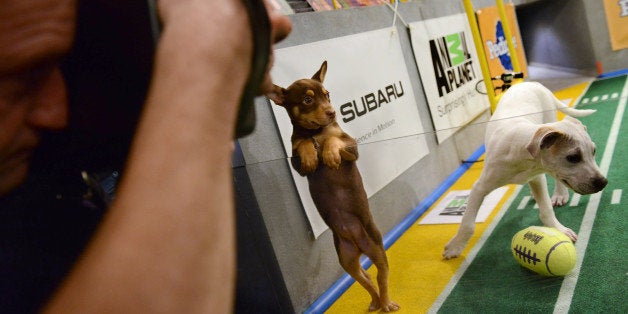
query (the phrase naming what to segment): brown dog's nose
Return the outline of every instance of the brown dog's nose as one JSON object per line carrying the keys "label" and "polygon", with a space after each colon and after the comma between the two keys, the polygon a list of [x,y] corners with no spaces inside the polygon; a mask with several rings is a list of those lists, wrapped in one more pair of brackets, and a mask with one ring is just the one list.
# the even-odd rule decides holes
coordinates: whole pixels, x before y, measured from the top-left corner
{"label": "brown dog's nose", "polygon": [[328,111],[326,112],[327,116],[331,119],[334,119],[336,116],[336,112],[333,110]]}

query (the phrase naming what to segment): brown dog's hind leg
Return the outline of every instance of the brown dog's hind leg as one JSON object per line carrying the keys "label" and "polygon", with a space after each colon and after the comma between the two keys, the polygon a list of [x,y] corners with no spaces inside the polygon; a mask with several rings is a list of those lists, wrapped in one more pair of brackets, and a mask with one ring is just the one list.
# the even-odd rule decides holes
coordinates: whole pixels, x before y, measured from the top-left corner
{"label": "brown dog's hind leg", "polygon": [[369,307],[369,311],[376,311],[381,307],[379,294],[368,273],[361,267],[360,262],[361,251],[359,249],[352,241],[338,237],[334,233],[334,240],[340,264],[347,273],[363,287],[368,291],[372,299],[371,303]]}
{"label": "brown dog's hind leg", "polygon": [[366,229],[369,238],[362,242],[360,246],[363,252],[373,263],[376,267],[378,272],[377,275],[377,282],[379,287],[380,305],[382,311],[387,312],[396,311],[400,309],[399,305],[393,301],[391,301],[388,292],[388,286],[389,268],[385,248],[384,248],[381,234],[373,222],[367,224]]}

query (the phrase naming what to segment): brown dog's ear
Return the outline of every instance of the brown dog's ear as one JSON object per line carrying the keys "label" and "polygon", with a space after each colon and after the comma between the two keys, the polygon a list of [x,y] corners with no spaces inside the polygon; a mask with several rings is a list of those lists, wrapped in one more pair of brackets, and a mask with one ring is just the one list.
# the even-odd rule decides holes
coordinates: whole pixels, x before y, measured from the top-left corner
{"label": "brown dog's ear", "polygon": [[280,106],[284,106],[285,98],[285,94],[286,90],[283,88],[279,86],[273,84],[273,89],[271,92],[267,93],[266,92],[266,96],[278,105]]}
{"label": "brown dog's ear", "polygon": [[542,149],[546,149],[552,146],[557,140],[565,135],[561,132],[556,129],[547,126],[543,126],[537,130],[529,144],[527,145],[527,149],[534,159],[536,158]]}
{"label": "brown dog's ear", "polygon": [[319,83],[323,83],[327,69],[327,61],[325,60],[322,64],[320,69],[313,75],[312,80],[315,80],[321,82]]}

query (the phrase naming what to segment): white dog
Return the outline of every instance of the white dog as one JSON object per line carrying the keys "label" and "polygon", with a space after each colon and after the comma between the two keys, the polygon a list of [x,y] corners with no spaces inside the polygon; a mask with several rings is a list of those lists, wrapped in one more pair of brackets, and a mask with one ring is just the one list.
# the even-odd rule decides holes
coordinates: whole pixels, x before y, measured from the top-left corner
{"label": "white dog", "polygon": [[[531,193],[538,204],[540,219],[545,226],[556,228],[566,234],[572,241],[576,241],[577,235],[570,229],[562,225],[555,217],[553,206],[563,206],[569,199],[567,187],[580,194],[589,194],[598,192],[606,186],[607,180],[600,172],[594,158],[595,146],[582,123],[573,117],[580,117],[592,114],[596,110],[581,110],[570,108],[555,97],[550,90],[538,83],[525,82],[514,85],[503,94],[491,119],[487,126],[485,137],[485,145],[486,151],[483,171],[471,191],[465,213],[458,231],[445,247],[443,255],[446,259],[458,257],[474,232],[476,215],[485,196],[495,189],[507,184],[529,184]],[[552,198],[549,197],[545,173],[549,174],[557,180]],[[567,115],[563,120],[557,121],[556,108]]]}

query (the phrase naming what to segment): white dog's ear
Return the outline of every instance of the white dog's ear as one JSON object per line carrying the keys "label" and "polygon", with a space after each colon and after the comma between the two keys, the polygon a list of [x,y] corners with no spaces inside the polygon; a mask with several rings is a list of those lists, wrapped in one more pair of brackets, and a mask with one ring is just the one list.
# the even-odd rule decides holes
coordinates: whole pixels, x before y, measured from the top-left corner
{"label": "white dog's ear", "polygon": [[326,74],[327,68],[327,61],[325,60],[322,64],[320,69],[313,75],[312,80],[315,80],[321,82],[319,83],[323,83]]}
{"label": "white dog's ear", "polygon": [[542,149],[546,149],[550,147],[560,138],[564,136],[564,134],[556,129],[548,126],[542,126],[537,130],[532,139],[527,146],[527,149],[533,158],[536,158]]}
{"label": "white dog's ear", "polygon": [[283,88],[279,86],[275,85],[273,85],[273,90],[270,92],[265,94],[266,96],[278,105],[280,106],[284,106],[286,90]]}

